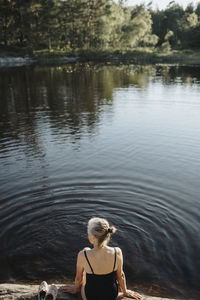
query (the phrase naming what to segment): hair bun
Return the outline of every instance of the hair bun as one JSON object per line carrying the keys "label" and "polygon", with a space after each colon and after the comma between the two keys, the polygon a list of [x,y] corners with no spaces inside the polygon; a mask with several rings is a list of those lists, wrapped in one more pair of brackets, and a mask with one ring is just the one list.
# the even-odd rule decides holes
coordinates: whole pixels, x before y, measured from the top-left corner
{"label": "hair bun", "polygon": [[108,228],[108,233],[112,233],[110,234],[115,233],[116,229],[114,226],[112,226]]}

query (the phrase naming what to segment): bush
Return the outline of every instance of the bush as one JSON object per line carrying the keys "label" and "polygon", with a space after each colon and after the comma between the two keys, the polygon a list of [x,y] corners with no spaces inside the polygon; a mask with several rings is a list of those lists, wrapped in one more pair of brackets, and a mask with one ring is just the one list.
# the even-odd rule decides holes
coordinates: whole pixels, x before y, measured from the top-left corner
{"label": "bush", "polygon": [[165,54],[170,52],[171,50],[171,46],[169,42],[167,41],[163,43],[162,44],[160,47],[160,52],[165,53]]}

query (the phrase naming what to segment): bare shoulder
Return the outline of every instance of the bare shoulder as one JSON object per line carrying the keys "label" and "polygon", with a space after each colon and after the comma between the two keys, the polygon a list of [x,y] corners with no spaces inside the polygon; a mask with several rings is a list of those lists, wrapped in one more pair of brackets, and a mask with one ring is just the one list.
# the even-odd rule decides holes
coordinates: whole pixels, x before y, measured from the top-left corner
{"label": "bare shoulder", "polygon": [[86,247],[81,251],[90,250],[92,249],[90,247]]}
{"label": "bare shoulder", "polygon": [[83,250],[79,251],[79,252],[77,256],[77,263],[78,265],[82,265],[84,262],[85,258],[84,251],[87,250],[92,250],[88,247],[84,248]]}
{"label": "bare shoulder", "polygon": [[83,256],[84,255],[84,251],[91,250],[91,248],[87,247],[83,248],[80,252],[79,250],[78,256]]}
{"label": "bare shoulder", "polygon": [[119,247],[116,247],[117,259],[118,262],[123,262],[123,258],[122,251]]}
{"label": "bare shoulder", "polygon": [[115,247],[117,255],[122,256],[122,251],[119,247]]}
{"label": "bare shoulder", "polygon": [[85,248],[80,251],[79,250],[78,257],[80,259],[84,257],[84,251],[87,250],[92,250],[88,247],[85,247]]}

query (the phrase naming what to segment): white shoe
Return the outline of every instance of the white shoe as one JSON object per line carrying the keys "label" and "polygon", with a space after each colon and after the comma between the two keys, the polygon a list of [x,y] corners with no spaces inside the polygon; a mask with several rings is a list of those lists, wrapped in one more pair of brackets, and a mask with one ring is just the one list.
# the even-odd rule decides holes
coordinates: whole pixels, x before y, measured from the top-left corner
{"label": "white shoe", "polygon": [[46,293],[47,295],[49,289],[48,285],[46,281],[44,281],[39,285],[38,292],[38,300],[44,300],[46,296]]}
{"label": "white shoe", "polygon": [[45,298],[45,300],[55,300],[57,296],[58,290],[56,286],[55,285],[51,285]]}

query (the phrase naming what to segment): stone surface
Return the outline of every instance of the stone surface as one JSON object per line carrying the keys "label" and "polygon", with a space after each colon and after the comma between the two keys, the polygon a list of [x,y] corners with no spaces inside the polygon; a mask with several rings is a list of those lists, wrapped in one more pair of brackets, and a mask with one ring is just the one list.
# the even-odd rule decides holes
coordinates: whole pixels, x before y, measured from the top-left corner
{"label": "stone surface", "polygon": [[[38,285],[32,285],[12,284],[0,284],[0,300],[37,300],[37,295]],[[81,300],[81,298],[80,294],[74,296],[66,293],[63,293],[60,289],[58,292],[57,300]],[[142,295],[142,300],[170,300],[166,298],[164,298],[154,297],[146,295]],[[56,285],[58,289],[61,285],[56,284]],[[123,300],[127,300],[131,298],[129,298],[123,298]],[[172,300],[174,299],[169,299]]]}

